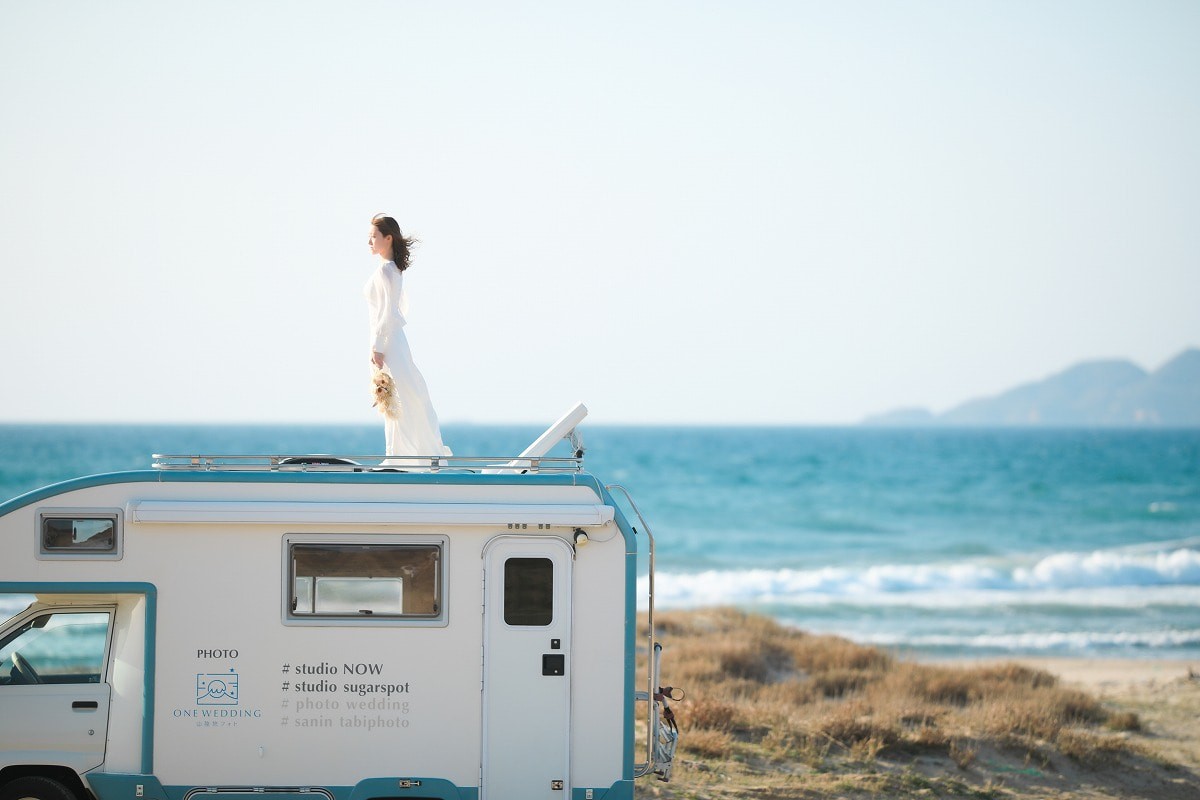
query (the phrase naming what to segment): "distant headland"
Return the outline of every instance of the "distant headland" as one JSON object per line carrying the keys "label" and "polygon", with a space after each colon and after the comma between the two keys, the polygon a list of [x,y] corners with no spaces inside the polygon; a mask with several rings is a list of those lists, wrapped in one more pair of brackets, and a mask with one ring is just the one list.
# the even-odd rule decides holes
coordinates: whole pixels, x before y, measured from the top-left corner
{"label": "distant headland", "polygon": [[1021,385],[992,397],[973,399],[938,415],[921,408],[899,409],[867,417],[862,424],[881,427],[936,426],[1200,427],[1200,348],[1189,348],[1152,373],[1127,360],[1102,360],[1079,363],[1042,380]]}

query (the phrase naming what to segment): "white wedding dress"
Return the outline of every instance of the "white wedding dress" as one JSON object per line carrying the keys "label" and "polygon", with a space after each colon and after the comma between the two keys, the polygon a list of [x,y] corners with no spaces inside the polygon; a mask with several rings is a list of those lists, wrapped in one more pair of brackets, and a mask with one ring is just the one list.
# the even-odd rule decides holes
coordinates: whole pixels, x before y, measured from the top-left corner
{"label": "white wedding dress", "polygon": [[432,404],[425,381],[415,364],[403,329],[408,311],[407,299],[403,287],[403,273],[390,261],[381,264],[364,286],[363,292],[368,304],[370,324],[370,350],[384,355],[384,370],[392,375],[400,408],[399,418],[385,417],[386,456],[430,456],[451,455],[450,450],[444,446],[437,417]]}

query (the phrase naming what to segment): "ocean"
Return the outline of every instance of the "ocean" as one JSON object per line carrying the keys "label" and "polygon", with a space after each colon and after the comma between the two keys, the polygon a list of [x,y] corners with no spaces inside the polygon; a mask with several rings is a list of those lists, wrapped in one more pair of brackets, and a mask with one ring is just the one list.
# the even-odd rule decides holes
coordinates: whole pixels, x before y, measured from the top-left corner
{"label": "ocean", "polygon": [[[627,486],[649,523],[657,541],[656,606],[660,609],[731,605],[770,615],[786,625],[888,647],[916,657],[1089,656],[1144,658],[1200,658],[1200,430],[1121,430],[625,427],[585,426],[586,468],[603,481]],[[149,467],[151,453],[368,453],[382,450],[382,431],[375,426],[2,425],[0,429],[0,500],[76,475]],[[446,440],[459,455],[501,456],[517,453],[540,433],[537,426],[445,425]],[[0,596],[0,618],[16,610],[22,599]]]}

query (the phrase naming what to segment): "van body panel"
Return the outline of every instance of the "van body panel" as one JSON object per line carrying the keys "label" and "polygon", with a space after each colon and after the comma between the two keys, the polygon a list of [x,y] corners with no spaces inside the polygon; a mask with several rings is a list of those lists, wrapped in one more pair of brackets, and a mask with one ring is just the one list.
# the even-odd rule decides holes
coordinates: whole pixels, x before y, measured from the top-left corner
{"label": "van body panel", "polygon": [[[635,534],[604,487],[590,475],[535,475],[260,472],[233,473],[152,471],[80,478],[0,504],[0,592],[35,595],[38,608],[78,608],[103,602],[111,608],[111,638],[93,718],[107,708],[107,725],[87,727],[99,753],[70,762],[101,800],[182,800],[196,788],[218,789],[217,794],[263,793],[318,800],[322,789],[338,800],[414,797],[476,798],[486,794],[485,775],[493,778],[489,800],[513,797],[572,798],[589,789],[594,797],[621,798],[632,784],[636,554]],[[438,610],[428,619],[351,608],[343,614],[296,616],[288,542],[337,544],[369,552],[413,543],[439,547]],[[121,508],[121,559],[36,558],[38,513],[43,509]],[[503,593],[492,597],[507,558],[551,560],[554,572],[554,613],[549,625],[505,626]],[[0,739],[0,763],[33,763],[29,750]],[[417,590],[419,579],[407,574],[385,577],[401,597]],[[0,703],[27,703],[24,687],[0,686]],[[374,588],[379,575],[330,575],[329,585],[357,581]],[[586,548],[572,544],[578,521],[587,526]],[[485,718],[522,723],[485,726]],[[499,788],[520,780],[519,793]],[[138,508],[156,511],[138,520]]]}

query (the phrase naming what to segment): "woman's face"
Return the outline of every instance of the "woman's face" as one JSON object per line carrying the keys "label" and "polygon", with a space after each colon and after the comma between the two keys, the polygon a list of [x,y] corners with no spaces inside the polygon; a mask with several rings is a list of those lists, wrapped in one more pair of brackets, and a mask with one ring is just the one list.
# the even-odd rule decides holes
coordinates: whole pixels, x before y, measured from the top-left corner
{"label": "woman's face", "polygon": [[372,223],[368,243],[372,253],[385,258],[392,258],[392,236],[383,236]]}

